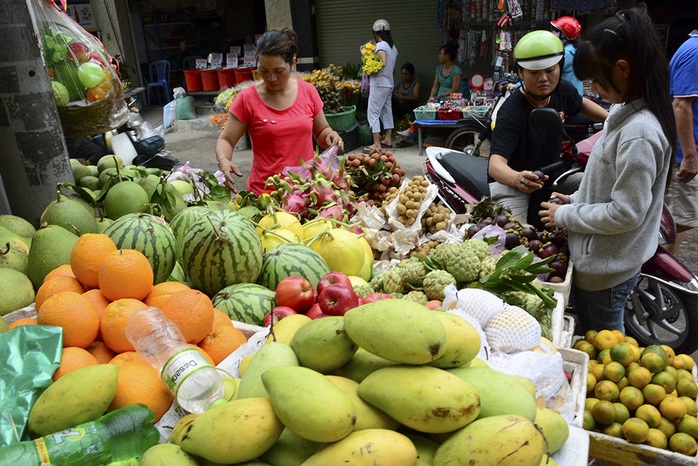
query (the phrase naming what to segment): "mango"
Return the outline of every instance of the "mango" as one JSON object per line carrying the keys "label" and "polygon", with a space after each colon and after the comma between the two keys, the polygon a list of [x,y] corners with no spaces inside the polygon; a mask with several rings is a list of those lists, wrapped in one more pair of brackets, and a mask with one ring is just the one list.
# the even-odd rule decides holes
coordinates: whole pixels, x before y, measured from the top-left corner
{"label": "mango", "polygon": [[434,457],[433,466],[452,466],[467,461],[469,465],[490,465],[505,464],[509,466],[538,466],[546,452],[545,439],[533,422],[523,417],[515,415],[499,415],[476,420],[452,435],[439,446]]}
{"label": "mango", "polygon": [[326,445],[325,443],[315,442],[302,438],[289,429],[285,428],[276,443],[268,450],[260,456],[261,460],[266,462],[275,466],[297,466],[303,463],[307,459]]}
{"label": "mango", "polygon": [[359,383],[367,377],[372,372],[383,367],[387,367],[399,364],[394,362],[373,354],[360,347],[359,347],[354,355],[346,364],[335,370],[335,375],[346,377]]}
{"label": "mango", "polygon": [[178,445],[180,444],[182,439],[186,433],[188,428],[195,419],[201,415],[197,413],[189,413],[178,419],[173,428],[168,439],[168,441]]}
{"label": "mango", "polygon": [[400,426],[398,422],[379,409],[364,401],[358,394],[359,383],[353,380],[344,377],[332,375],[325,376],[336,385],[349,397],[353,404],[356,411],[356,422],[353,430],[378,429],[386,429],[395,430]]}
{"label": "mango", "polygon": [[452,368],[466,365],[472,361],[478,354],[481,346],[481,339],[476,329],[467,321],[463,318],[454,314],[443,312],[436,312],[435,314],[441,321],[446,330],[447,338],[446,350],[441,357],[429,363],[430,365],[441,368]]}
{"label": "mango", "polygon": [[116,392],[118,376],[118,366],[114,364],[102,364],[86,367],[73,371],[60,378],[46,389],[39,397],[30,411],[27,425],[30,436],[35,438],[61,431],[74,426],[100,418],[105,412],[112,400]]}
{"label": "mango", "polygon": [[356,421],[356,411],[349,397],[333,383],[320,373],[304,367],[296,366],[268,368],[262,375],[262,380],[271,400],[274,411],[285,426],[299,436],[307,440],[326,443],[338,441],[348,435],[352,430]]}
{"label": "mango", "polygon": [[267,391],[264,387],[261,377],[262,373],[271,367],[284,366],[297,366],[298,362],[297,358],[291,347],[284,343],[276,342],[267,342],[254,354],[241,378],[237,388],[236,399],[260,397],[268,397]]}
{"label": "mango", "polygon": [[407,437],[411,440],[417,451],[417,461],[414,466],[432,466],[434,456],[440,444],[423,436],[412,434],[408,434]]}
{"label": "mango", "polygon": [[545,407],[538,406],[534,423],[542,429],[543,434],[547,441],[548,451],[551,454],[559,450],[564,445],[568,438],[570,433],[568,424],[564,417],[556,411]]}
{"label": "mango", "polygon": [[468,382],[444,370],[428,366],[418,366],[398,365],[377,370],[364,379],[358,387],[358,393],[361,398],[380,409],[405,426],[421,432],[430,433],[440,433],[451,432],[464,427],[476,419],[480,411],[480,398],[477,392]]}
{"label": "mango", "polygon": [[379,429],[370,429],[350,433],[344,439],[326,446],[305,461],[301,466],[318,466],[341,465],[365,466],[388,465],[413,466],[417,460],[417,450],[410,440],[404,435],[391,430]]}
{"label": "mango", "polygon": [[283,343],[289,345],[295,333],[303,326],[311,322],[311,318],[304,314],[294,314],[283,318],[271,328],[272,333],[267,337],[266,341],[270,342],[274,341]]}
{"label": "mango", "polygon": [[33,237],[28,259],[28,275],[36,291],[40,287],[43,282],[45,276],[51,271],[61,265],[70,264],[70,254],[74,245],[78,241],[78,236],[59,226],[55,225],[50,225],[38,230]]}
{"label": "mango", "polygon": [[472,367],[460,368],[449,369],[448,372],[469,383],[480,394],[480,411],[479,418],[505,414],[515,414],[533,421],[536,415],[536,404],[535,399],[524,385],[511,376],[490,368]]}
{"label": "mango", "polygon": [[298,358],[300,365],[325,374],[331,372],[347,363],[359,348],[346,334],[344,330],[344,320],[342,316],[329,316],[324,318],[312,320],[298,329],[290,341],[290,345]]}
{"label": "mango", "polygon": [[140,459],[139,466],[199,466],[194,457],[183,451],[179,445],[164,443],[153,445],[148,449]]}
{"label": "mango", "polygon": [[192,455],[199,456],[207,460],[224,464],[232,464],[253,460],[269,449],[279,439],[284,427],[276,415],[269,398],[247,398],[234,400],[209,409],[194,419],[181,437],[179,444],[184,451]]}
{"label": "mango", "polygon": [[350,339],[366,350],[381,357],[404,364],[426,364],[441,357],[446,350],[447,336],[444,326],[435,313],[419,303],[400,299],[392,299],[379,301],[359,306],[348,311],[344,317],[345,330]]}

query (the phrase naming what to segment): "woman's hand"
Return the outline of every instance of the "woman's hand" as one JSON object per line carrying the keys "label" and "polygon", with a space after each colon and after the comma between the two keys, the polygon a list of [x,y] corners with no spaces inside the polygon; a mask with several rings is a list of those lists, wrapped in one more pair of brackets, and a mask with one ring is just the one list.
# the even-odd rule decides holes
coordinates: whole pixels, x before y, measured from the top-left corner
{"label": "woman's hand", "polygon": [[548,202],[541,203],[541,210],[538,212],[542,222],[546,228],[556,228],[556,224],[554,219],[556,210],[562,205],[569,204],[569,196],[554,192]]}
{"label": "woman's hand", "polygon": [[225,177],[225,181],[224,186],[228,189],[233,193],[237,193],[237,190],[235,188],[235,181],[231,174],[234,174],[238,177],[242,177],[243,174],[238,168],[231,160],[226,157],[221,157],[218,162],[219,169],[223,173]]}
{"label": "woman's hand", "polygon": [[331,131],[327,137],[326,140],[328,147],[337,146],[339,153],[343,153],[344,148],[344,144],[343,140],[339,134],[335,131]]}
{"label": "woman's hand", "polygon": [[516,184],[513,186],[525,193],[531,193],[542,188],[544,186],[544,182],[548,179],[548,175],[543,175],[543,179],[539,178],[539,174],[529,171],[523,171],[518,173]]}

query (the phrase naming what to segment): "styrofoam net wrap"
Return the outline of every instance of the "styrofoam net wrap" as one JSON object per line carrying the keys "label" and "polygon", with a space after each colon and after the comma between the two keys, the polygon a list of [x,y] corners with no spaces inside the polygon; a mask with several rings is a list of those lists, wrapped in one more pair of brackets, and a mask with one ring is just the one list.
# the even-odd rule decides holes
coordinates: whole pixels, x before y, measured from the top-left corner
{"label": "styrofoam net wrap", "polygon": [[493,316],[484,330],[491,348],[495,352],[499,351],[509,353],[527,350],[538,346],[540,342],[541,332],[541,327],[537,320],[526,311],[516,306],[507,306],[501,312]]}
{"label": "styrofoam net wrap", "polygon": [[442,305],[447,309],[457,309],[466,313],[473,317],[479,323],[481,328],[486,328],[492,318],[506,307],[506,303],[502,299],[491,293],[482,289],[470,288],[466,288],[459,290],[453,285],[449,285],[444,289],[445,297]]}

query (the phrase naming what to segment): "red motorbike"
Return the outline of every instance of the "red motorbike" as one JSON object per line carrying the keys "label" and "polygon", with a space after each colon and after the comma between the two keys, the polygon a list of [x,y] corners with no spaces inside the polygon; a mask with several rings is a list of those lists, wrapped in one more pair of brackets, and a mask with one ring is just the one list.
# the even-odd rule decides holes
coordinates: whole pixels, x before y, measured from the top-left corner
{"label": "red motorbike", "polygon": [[[642,266],[640,279],[627,301],[624,319],[626,333],[636,339],[642,347],[652,344],[665,344],[673,348],[676,352],[689,354],[698,349],[698,277],[679,260],[661,246],[674,242],[676,237],[676,227],[669,211],[664,205],[659,232],[659,245],[654,255]],[[427,157],[423,165],[425,177],[438,188],[437,199],[456,213],[466,213],[466,204],[474,204],[490,194],[487,179],[488,159],[451,149],[428,146],[426,150]],[[569,138],[557,112],[551,109],[535,109],[531,115],[532,122],[557,129],[567,141],[563,145],[559,160],[540,170],[547,174],[564,172],[552,181],[553,188],[567,176],[584,170],[593,144],[602,134],[597,132],[592,138],[576,143]]]}

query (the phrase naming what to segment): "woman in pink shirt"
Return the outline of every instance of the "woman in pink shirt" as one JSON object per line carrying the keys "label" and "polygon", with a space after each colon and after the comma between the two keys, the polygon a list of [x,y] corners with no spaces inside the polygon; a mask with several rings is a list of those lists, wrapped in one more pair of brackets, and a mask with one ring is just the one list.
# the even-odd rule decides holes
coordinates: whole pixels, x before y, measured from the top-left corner
{"label": "woman in pink shirt", "polygon": [[269,177],[282,172],[288,166],[298,166],[314,156],[313,136],[322,147],[338,146],[339,151],[343,151],[343,141],[337,132],[331,129],[324,114],[322,100],[313,85],[291,77],[292,68],[296,61],[297,48],[297,35],[289,28],[265,32],[257,43],[258,70],[262,80],[240,92],[234,100],[229,110],[231,115],[216,143],[216,159],[220,169],[226,177],[225,186],[236,193],[234,175],[239,177],[244,176],[232,160],[235,145],[245,132],[249,133],[253,154],[253,162],[246,189],[258,195],[272,190],[264,185]]}

